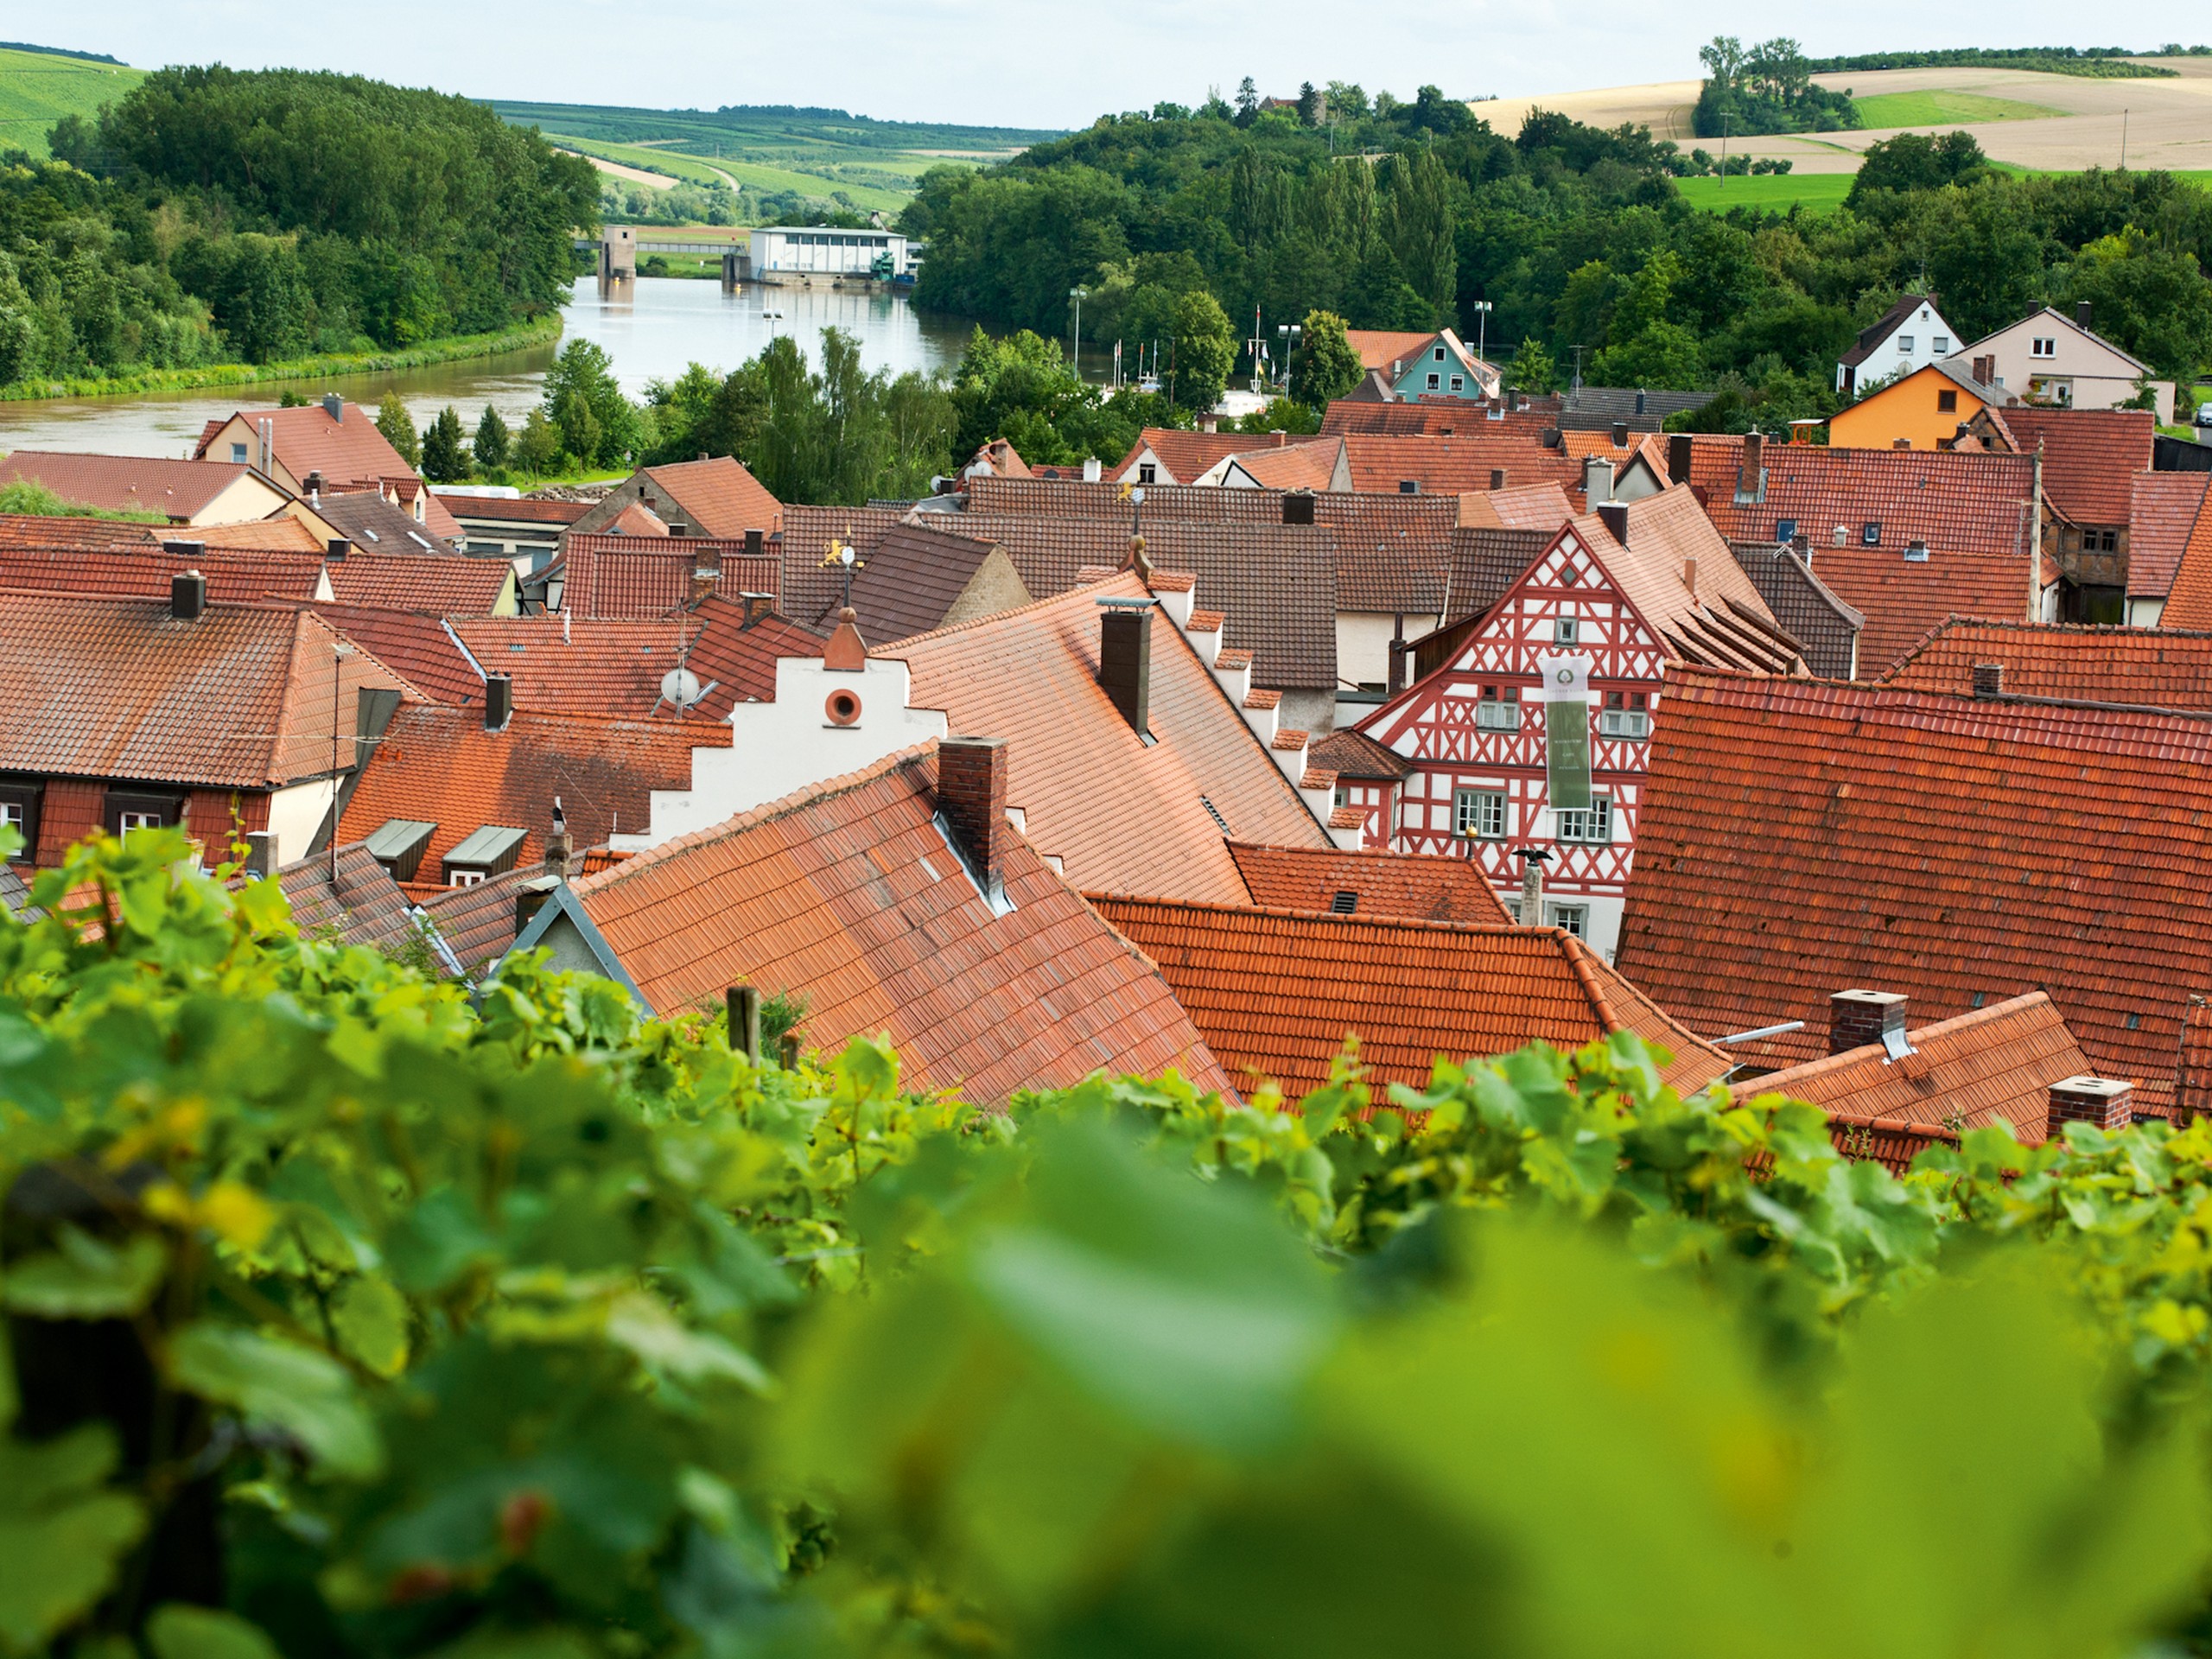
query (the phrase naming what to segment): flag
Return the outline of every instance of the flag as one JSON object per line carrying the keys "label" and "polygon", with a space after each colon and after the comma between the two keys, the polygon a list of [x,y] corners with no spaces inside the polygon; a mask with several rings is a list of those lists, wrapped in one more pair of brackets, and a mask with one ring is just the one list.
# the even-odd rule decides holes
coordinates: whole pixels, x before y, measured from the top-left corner
{"label": "flag", "polygon": [[1540,657],[1538,665],[1541,683],[1538,696],[1545,707],[1548,804],[1555,810],[1587,810],[1591,801],[1590,771],[1589,680],[1594,663],[1587,655]]}

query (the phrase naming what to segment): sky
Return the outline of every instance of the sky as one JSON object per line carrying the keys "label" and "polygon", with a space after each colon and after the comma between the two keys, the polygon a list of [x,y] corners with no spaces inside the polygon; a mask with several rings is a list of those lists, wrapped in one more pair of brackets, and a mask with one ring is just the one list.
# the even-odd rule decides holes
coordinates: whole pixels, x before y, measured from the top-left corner
{"label": "sky", "polygon": [[1039,0],[831,0],[768,7],[752,0],[423,0],[306,5],[264,0],[82,0],[0,25],[39,44],[107,53],[143,67],[183,61],[331,68],[479,97],[674,108],[769,103],[828,105],[884,118],[1052,128],[1084,126],[1099,113],[1202,100],[1211,85],[1229,94],[1247,73],[1265,91],[1292,96],[1300,80],[1344,79],[1408,98],[1425,81],[1460,97],[1522,96],[1694,77],[1697,46],[1716,34],[1796,36],[1814,56],[1948,46],[2127,45],[2212,39],[2212,15],[2195,8],[2120,0],[2091,8],[2053,0],[2017,0],[1999,10],[1896,0],[1610,5],[1547,0],[1123,0],[1081,7]]}

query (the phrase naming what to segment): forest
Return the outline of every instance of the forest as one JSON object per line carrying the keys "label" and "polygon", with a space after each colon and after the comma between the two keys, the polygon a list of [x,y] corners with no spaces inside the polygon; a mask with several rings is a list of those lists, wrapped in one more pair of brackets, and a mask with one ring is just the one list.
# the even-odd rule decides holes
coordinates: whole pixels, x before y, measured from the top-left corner
{"label": "forest", "polygon": [[571,281],[573,235],[598,225],[600,188],[594,169],[466,99],[324,73],[213,68],[168,68],[149,75],[93,120],[67,116],[49,134],[53,162],[0,155],[0,384],[231,363],[270,364],[310,355],[414,346],[450,336],[489,334],[556,310]]}
{"label": "forest", "polygon": [[1324,308],[1359,328],[1452,327],[1500,359],[1534,341],[1544,364],[1596,384],[1716,389],[1744,418],[1785,419],[1832,413],[1835,358],[1904,291],[1933,289],[1969,340],[2044,303],[2092,302],[2101,331],[2171,377],[2190,376],[2212,360],[2212,194],[2158,171],[2024,176],[1980,165],[1923,173],[1869,161],[1897,187],[1862,189],[1848,210],[1821,216],[1736,208],[1723,217],[1689,207],[1672,182],[1688,159],[1641,127],[1600,130],[1540,110],[1510,138],[1428,88],[1420,102],[1454,115],[1413,128],[1394,103],[1390,120],[1351,126],[1356,155],[1317,94],[1311,124],[1298,110],[1161,109],[1115,116],[993,169],[931,172],[900,222],[931,243],[917,302],[995,325],[1067,337],[1070,289],[1084,286],[1084,328],[1091,340],[1159,338],[1181,296],[1209,292],[1241,330],[1257,310],[1263,331]]}

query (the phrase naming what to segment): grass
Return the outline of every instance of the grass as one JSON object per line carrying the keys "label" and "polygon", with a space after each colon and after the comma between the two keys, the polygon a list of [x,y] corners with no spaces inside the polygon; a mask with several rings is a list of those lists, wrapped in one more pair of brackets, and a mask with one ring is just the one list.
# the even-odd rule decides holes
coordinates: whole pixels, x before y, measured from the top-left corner
{"label": "grass", "polygon": [[21,148],[40,160],[48,156],[47,131],[61,116],[74,113],[90,119],[102,104],[118,100],[142,79],[144,72],[67,57],[11,49],[0,49],[0,149]]}
{"label": "grass", "polygon": [[549,131],[543,135],[550,143],[618,163],[664,175],[709,188],[726,182],[721,172],[684,155],[661,148],[613,143],[600,139]]}
{"label": "grass", "polygon": [[1716,176],[1682,178],[1675,181],[1684,199],[1693,206],[1720,213],[1739,206],[1770,211],[1786,211],[1795,204],[1808,213],[1827,213],[1840,207],[1852,187],[1854,174],[1829,174],[1737,175],[1724,180]]}
{"label": "grass", "polygon": [[2065,113],[2049,106],[1959,91],[1938,89],[1883,93],[1853,99],[1866,128],[1876,130],[2042,118]]}

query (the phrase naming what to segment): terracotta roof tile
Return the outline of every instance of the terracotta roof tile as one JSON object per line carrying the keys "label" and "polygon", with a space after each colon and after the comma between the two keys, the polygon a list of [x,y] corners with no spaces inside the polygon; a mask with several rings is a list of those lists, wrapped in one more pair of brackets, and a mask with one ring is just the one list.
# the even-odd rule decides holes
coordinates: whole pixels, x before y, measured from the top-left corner
{"label": "terracotta roof tile", "polygon": [[1109,469],[1116,479],[1134,469],[1147,448],[1167,475],[1160,481],[1188,485],[1227,457],[1255,447],[1251,435],[1224,432],[1211,433],[1144,427],[1122,460]]}
{"label": "terracotta roof tile", "polygon": [[1319,435],[1329,437],[1353,435],[1439,435],[1479,431],[1536,436],[1561,427],[1560,411],[1556,398],[1524,400],[1520,407],[1509,410],[1497,404],[1457,397],[1382,402],[1353,398],[1332,400],[1325,413]]}
{"label": "terracotta roof tile", "polygon": [[702,537],[741,541],[748,529],[774,534],[783,524],[782,505],[738,460],[723,456],[645,468],[642,474],[687,513]]}
{"label": "terracotta roof tile", "polygon": [[1901,689],[1972,696],[1974,664],[2002,664],[2005,695],[2212,711],[2212,632],[1987,622],[1954,618],[1938,626],[1881,680]]}
{"label": "terracotta roof tile", "polygon": [[262,550],[321,556],[326,545],[317,533],[298,519],[288,514],[245,524],[193,526],[189,537],[203,541],[209,549],[243,551]]}
{"label": "terracotta roof tile", "polygon": [[1236,453],[1236,467],[1256,486],[1266,490],[1329,490],[1334,477],[1340,446],[1332,442],[1312,442]]}
{"label": "terracotta roof tile", "polygon": [[743,538],[659,537],[571,533],[565,540],[562,563],[563,588],[559,608],[591,620],[641,620],[671,616],[691,601],[696,570],[710,568],[717,572],[711,591],[734,601],[747,591],[775,596],[780,590],[781,561],[772,551],[747,557]]}
{"label": "terracotta roof tile", "polygon": [[872,558],[883,537],[913,517],[938,518],[890,507],[825,507],[794,504],[784,507],[784,531],[774,544],[780,561],[779,610],[795,620],[831,613],[842,591],[842,575],[825,562],[833,545],[852,544],[861,559]]}
{"label": "terracotta roof tile", "polygon": [[[344,404],[342,418],[334,419],[321,402],[296,408],[240,409],[231,419],[243,417],[257,431],[263,420],[271,423],[276,462],[295,479],[305,481],[311,472],[321,472],[329,487],[372,485],[381,480],[411,474],[410,466],[377,429],[372,413],[357,404]],[[210,421],[194,454],[205,456],[210,442],[229,420]]]}
{"label": "terracotta roof tile", "polygon": [[347,944],[364,946],[392,954],[414,954],[410,948],[422,938],[413,917],[414,905],[362,842],[354,842],[338,849],[334,881],[331,858],[327,852],[283,865],[277,877],[296,924],[303,934],[334,937]]}
{"label": "terracotta roof tile", "polygon": [[2023,404],[2005,407],[1993,416],[2013,440],[2018,454],[2032,454],[2040,446],[2044,457],[2044,486],[2047,500],[2073,524],[2114,526],[2130,524],[2133,480],[2151,469],[2157,416],[2150,410],[2067,409]]}
{"label": "terracotta roof tile", "polygon": [[2171,1076],[2186,994],[2212,986],[2212,893],[2200,874],[2212,853],[2212,822],[2200,808],[2212,781],[2212,721],[2200,717],[1958,698],[1926,693],[1672,668],[1654,734],[1617,962],[1622,971],[1697,1029],[1718,1035],[1802,1018],[1806,1029],[1737,1050],[1750,1064],[1791,1064],[1824,1051],[1829,995],[1851,986],[1906,994],[1922,1015],[1946,1018],[2038,988],[2047,990],[2099,1070],[2139,1079]]}
{"label": "terracotta roof tile", "polygon": [[177,523],[188,522],[235,484],[256,475],[249,467],[226,462],[17,449],[0,459],[0,486],[24,479],[40,483],[66,501],[111,512],[157,512]]}
{"label": "terracotta roof tile", "polygon": [[1549,537],[1575,514],[1565,489],[1556,481],[1491,491],[1469,492],[1459,496],[1459,524],[1464,528],[1492,528],[1536,531]]}
{"label": "terracotta roof tile", "polygon": [[319,555],[251,553],[207,549],[189,555],[168,553],[151,539],[101,548],[84,544],[51,549],[0,546],[0,587],[52,591],[167,599],[174,575],[196,569],[207,579],[210,598],[222,602],[272,597],[312,601],[323,585],[323,562]]}
{"label": "terracotta roof tile", "polygon": [[516,709],[635,720],[674,716],[674,710],[659,705],[661,679],[677,664],[683,648],[699,631],[692,620],[603,620],[543,615],[453,619],[452,630],[486,673],[505,672],[512,677]]}
{"label": "terracotta roof tile", "polygon": [[[1741,439],[1700,435],[1692,441],[1692,482],[1712,522],[1732,541],[1775,543],[1785,524],[1809,538],[1811,569],[1821,581],[1866,619],[1859,649],[1861,674],[1882,673],[1936,624],[1952,613],[2005,620],[2027,616],[2033,527],[2033,462],[2027,457],[1961,452],[1871,450],[1787,444],[1765,447],[1764,499],[1738,501],[1744,444]],[[1926,562],[1907,562],[1907,544],[1925,540],[1930,553]],[[1863,539],[1870,524],[1880,538],[1872,545]]]}
{"label": "terracotta roof tile", "polygon": [[692,616],[702,630],[694,639],[689,664],[708,689],[698,710],[708,718],[722,720],[740,701],[773,701],[776,694],[776,661],[786,657],[818,657],[826,643],[824,636],[804,629],[774,613],[757,613],[748,626],[744,606],[712,594],[695,607]]}
{"label": "terracotta roof tile", "polygon": [[516,907],[519,887],[545,874],[542,857],[475,884],[460,887],[416,888],[420,905],[464,969],[473,976],[505,953],[517,935]]}
{"label": "terracotta roof tile", "polygon": [[327,563],[328,580],[338,603],[448,616],[488,616],[503,600],[512,600],[515,586],[514,567],[507,560],[473,558],[454,554],[401,555],[358,550],[347,556]]}
{"label": "terracotta roof tile", "polygon": [[583,517],[595,504],[591,502],[492,496],[452,488],[435,488],[432,499],[440,501],[459,520],[565,526]]}
{"label": "terracotta roof tile", "polygon": [[1007,741],[1010,806],[1023,811],[1028,841],[1083,887],[1236,900],[1244,891],[1214,813],[1248,839],[1325,846],[1324,830],[1167,615],[1155,609],[1151,625],[1150,745],[1142,743],[1098,683],[1101,598],[1143,596],[1139,579],[1125,573],[1108,583],[904,642],[884,654],[908,663],[912,707],[944,710],[950,730]]}
{"label": "terracotta roof tile", "polygon": [[1487,423],[1471,423],[1450,435],[1344,435],[1353,490],[1371,493],[1399,492],[1402,481],[1416,481],[1421,493],[1452,495],[1489,490],[1494,472],[1503,471],[1506,488],[1550,482],[1572,491],[1580,487],[1581,466],[1561,451],[1545,448],[1533,432],[1479,429]]}
{"label": "terracotta roof tile", "polygon": [[457,706],[481,705],[483,678],[443,619],[430,614],[316,602],[313,611],[434,702]]}
{"label": "terracotta roof tile", "polygon": [[1424,353],[1437,337],[1436,331],[1393,331],[1389,330],[1346,329],[1346,338],[1363,369],[1388,369],[1395,363],[1409,363]]}
{"label": "terracotta roof tile", "polygon": [[1348,1033],[1357,1034],[1367,1073],[1376,1081],[1425,1086],[1437,1059],[1494,1056],[1541,1039],[1569,1051],[1624,1027],[1673,1052],[1663,1075],[1678,1088],[1694,1089],[1729,1071],[1731,1059],[1666,1018],[1580,943],[1559,930],[1442,924],[1093,894],[1092,904],[1158,965],[1217,1056],[1239,1083],[1272,1077],[1291,1099],[1323,1084]]}
{"label": "terracotta roof tile", "polygon": [[1002,874],[1012,911],[995,916],[934,822],[934,747],[906,753],[651,850],[575,885],[576,897],[656,1011],[718,1006],[729,986],[742,982],[806,999],[803,1033],[810,1046],[832,1051],[854,1035],[887,1033],[897,1048],[906,1088],[959,1089],[979,1103],[1001,1103],[1018,1090],[1070,1084],[1096,1071],[1150,1074],[1176,1065],[1204,1089],[1226,1089],[1227,1079],[1161,977],[1015,834],[1008,838]]}
{"label": "terracotta roof tile", "polygon": [[366,555],[454,555],[457,550],[454,544],[435,533],[427,524],[418,524],[410,512],[394,504],[376,490],[363,490],[340,493],[327,492],[313,499],[312,509]]}
{"label": "terracotta roof tile", "polygon": [[[927,522],[900,524],[886,531],[862,559],[852,582],[852,601],[861,636],[874,643],[893,640],[931,631],[944,624],[956,601],[996,548],[988,538],[957,534],[960,514],[930,514]],[[832,626],[843,597],[838,569],[827,572],[838,585],[805,621],[819,629]]]}
{"label": "terracotta roof tile", "polygon": [[2160,620],[2166,627],[2212,628],[2212,501],[2198,512],[2173,576],[2169,596]]}
{"label": "terracotta roof tile", "polygon": [[[1268,847],[1233,842],[1229,845],[1252,904],[1267,909],[1352,914],[1407,920],[1507,925],[1510,918],[1477,865],[1465,859],[1329,849]],[[1353,896],[1353,908],[1343,908],[1346,894]]]}
{"label": "terracotta roof tile", "polygon": [[2177,1078],[2176,1116],[2183,1123],[2212,1110],[2212,1000],[2202,995],[2191,995],[2184,1009],[2183,1039]]}
{"label": "terracotta roof tile", "polygon": [[2205,505],[2212,473],[2143,473],[2133,478],[2128,519],[2129,531],[2127,589],[2128,597],[2163,599],[2169,595],[2185,551],[2208,517]]}

